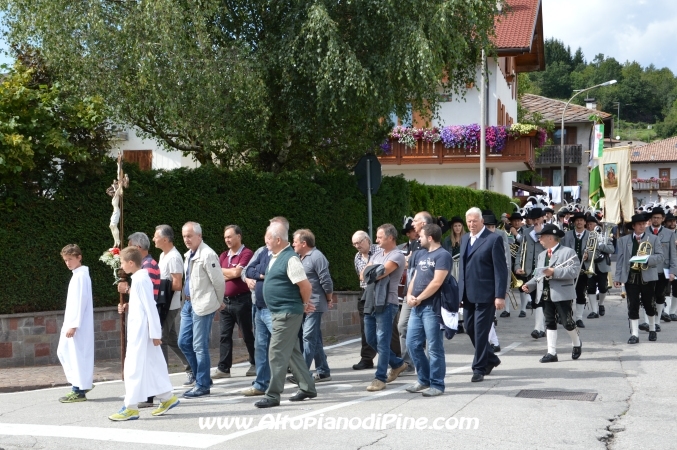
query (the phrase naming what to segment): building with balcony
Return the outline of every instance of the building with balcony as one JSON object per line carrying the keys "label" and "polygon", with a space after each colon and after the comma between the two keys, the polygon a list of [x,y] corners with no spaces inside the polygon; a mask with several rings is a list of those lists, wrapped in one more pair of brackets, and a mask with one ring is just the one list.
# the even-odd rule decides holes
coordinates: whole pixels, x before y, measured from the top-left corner
{"label": "building with balcony", "polygon": [[[510,125],[517,120],[517,73],[544,70],[545,66],[543,24],[541,0],[506,0],[509,8],[496,18],[496,58],[488,58],[487,63],[486,115],[485,122],[487,126]],[[455,185],[471,187],[479,187],[479,149],[445,148],[440,141],[434,144],[418,140],[414,148],[409,148],[392,140],[390,153],[379,156],[384,176],[403,174],[406,178],[433,185]],[[512,196],[517,171],[535,168],[534,139],[523,138],[509,141],[501,152],[492,152],[487,148],[486,169],[487,189]],[[475,84],[469,86],[463,95],[442,97],[438,116],[427,124],[415,111],[407,118],[391,118],[395,124],[420,128],[475,124],[480,122],[480,99],[481,72],[478,66]]]}
{"label": "building with balcony", "polygon": [[573,198],[572,192],[578,192],[581,199],[586,199],[588,195],[589,176],[588,165],[590,154],[590,150],[593,144],[594,122],[589,116],[596,115],[603,119],[605,139],[613,137],[613,115],[597,110],[594,99],[587,99],[586,106],[571,104],[567,107],[564,117],[564,131],[561,130],[562,115],[566,102],[537,95],[529,94],[524,94],[521,99],[521,105],[529,113],[539,113],[543,119],[553,121],[555,125],[555,131],[550,137],[555,145],[548,145],[539,150],[535,165],[537,174],[541,177],[541,181],[536,182],[541,189],[559,188],[562,179],[561,168],[562,155],[560,145],[562,134],[564,132],[564,175],[565,199],[570,202]]}
{"label": "building with balcony", "polygon": [[674,205],[677,199],[677,136],[641,146],[632,147],[630,156],[633,197],[637,207],[651,202],[660,201],[670,203]]}

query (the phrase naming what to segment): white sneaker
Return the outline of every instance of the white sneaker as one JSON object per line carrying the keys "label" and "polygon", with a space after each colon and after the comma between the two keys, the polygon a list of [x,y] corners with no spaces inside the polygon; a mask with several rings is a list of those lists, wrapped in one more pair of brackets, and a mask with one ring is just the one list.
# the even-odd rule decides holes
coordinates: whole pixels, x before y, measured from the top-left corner
{"label": "white sneaker", "polygon": [[219,369],[218,370],[218,367],[211,372],[211,378],[214,379],[226,378],[230,378],[231,376],[230,372],[224,372]]}

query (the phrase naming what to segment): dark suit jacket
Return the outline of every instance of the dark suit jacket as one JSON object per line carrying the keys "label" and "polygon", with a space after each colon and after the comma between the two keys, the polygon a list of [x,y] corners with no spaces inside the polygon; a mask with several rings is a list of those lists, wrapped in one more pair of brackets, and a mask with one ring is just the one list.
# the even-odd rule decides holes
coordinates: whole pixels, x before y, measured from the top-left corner
{"label": "dark suit jacket", "polygon": [[459,263],[459,277],[458,281],[459,291],[459,297],[462,301],[465,295],[471,303],[493,303],[496,298],[505,298],[506,294],[508,278],[508,272],[503,240],[501,236],[486,229],[480,235],[470,249],[466,259],[466,249],[469,245],[470,232],[462,236]]}

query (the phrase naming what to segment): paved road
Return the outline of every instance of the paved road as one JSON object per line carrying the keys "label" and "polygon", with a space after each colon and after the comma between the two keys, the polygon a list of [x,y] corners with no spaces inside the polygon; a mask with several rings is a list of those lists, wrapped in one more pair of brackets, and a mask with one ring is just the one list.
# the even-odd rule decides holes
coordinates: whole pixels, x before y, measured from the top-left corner
{"label": "paved road", "polygon": [[[99,382],[86,403],[60,404],[56,399],[68,391],[64,388],[0,394],[0,449],[36,448],[83,449],[142,449],[166,447],[181,448],[227,448],[250,449],[294,447],[300,449],[365,449],[407,448],[444,449],[451,447],[471,448],[598,448],[631,449],[671,448],[675,435],[673,428],[677,414],[675,407],[675,345],[677,324],[663,324],[658,342],[649,343],[645,332],[641,332],[639,345],[629,347],[625,301],[610,295],[605,318],[585,321],[588,328],[582,329],[583,355],[579,361],[572,361],[566,333],[559,331],[559,363],[541,364],[537,361],[546,351],[545,339],[535,340],[528,336],[533,326],[533,317],[502,319],[499,324],[503,363],[482,383],[470,383],[472,348],[466,334],[447,342],[447,390],[443,396],[428,399],[403,390],[415,377],[402,377],[377,394],[365,391],[374,376],[372,371],[353,371],[351,365],[357,361],[358,343],[350,340],[327,350],[333,381],[318,384],[319,398],[298,404],[283,401],[282,406],[268,410],[255,409],[254,400],[237,394],[252,380],[244,377],[245,365],[233,369],[233,379],[216,381],[211,397],[186,401],[163,417],[150,417],[150,410],[142,410],[140,420],[113,424],[106,417],[121,407],[124,390],[121,381]],[[580,391],[598,394],[594,401],[536,399],[515,397],[524,390]],[[181,392],[182,374],[171,375],[177,392]],[[293,386],[287,385],[283,399],[295,393]],[[400,429],[413,423],[421,429]],[[296,419],[282,425],[284,417]],[[348,429],[330,429],[338,424]]]}

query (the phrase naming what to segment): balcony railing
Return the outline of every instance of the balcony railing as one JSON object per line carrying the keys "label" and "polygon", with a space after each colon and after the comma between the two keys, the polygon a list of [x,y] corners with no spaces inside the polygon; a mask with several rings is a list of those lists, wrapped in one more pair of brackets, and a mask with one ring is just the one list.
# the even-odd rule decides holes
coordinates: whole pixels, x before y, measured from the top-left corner
{"label": "balcony railing", "polygon": [[636,181],[632,181],[632,189],[640,191],[641,190],[666,190],[677,189],[677,179],[656,180]]}
{"label": "balcony railing", "polygon": [[[380,155],[378,160],[383,164],[450,164],[479,163],[479,149],[447,148],[440,142],[434,144],[426,141],[418,140],[414,148],[410,148],[394,140],[390,140],[391,150]],[[508,139],[504,148],[500,153],[487,150],[487,163],[502,162],[514,163],[519,162],[526,164],[529,169],[533,170],[535,166],[534,137],[523,137],[517,140]]]}
{"label": "balcony railing", "polygon": [[[552,145],[544,147],[536,161],[536,166],[561,164],[561,153],[559,145]],[[564,145],[564,164],[571,165],[582,164],[583,160],[583,154],[582,145]]]}

